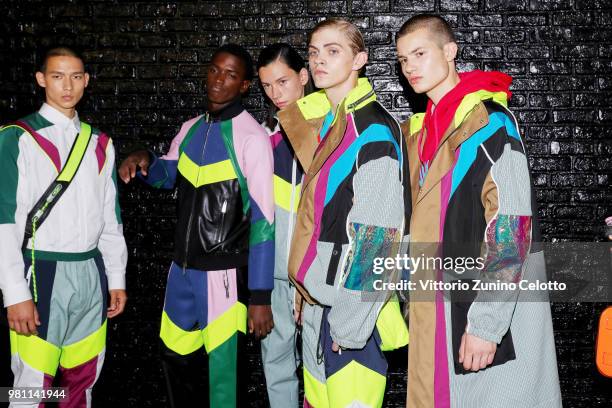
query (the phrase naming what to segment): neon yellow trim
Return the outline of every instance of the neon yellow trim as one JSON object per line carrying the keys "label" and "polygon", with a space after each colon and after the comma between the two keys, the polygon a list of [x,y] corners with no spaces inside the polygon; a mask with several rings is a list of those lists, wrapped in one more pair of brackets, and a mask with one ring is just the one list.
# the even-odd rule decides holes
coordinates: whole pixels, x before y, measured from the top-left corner
{"label": "neon yellow trim", "polygon": [[311,375],[304,366],[303,372],[304,382],[304,396],[313,407],[318,408],[329,408],[327,397],[327,389],[325,384],[320,382]]}
{"label": "neon yellow trim", "polygon": [[[324,90],[310,94],[297,102],[299,108],[305,120],[320,118],[326,115],[331,110],[331,105],[326,95]],[[351,90],[345,98],[339,103],[344,104],[347,114],[358,109],[376,99],[376,94],[372,95],[355,106],[350,106],[364,97],[373,90],[371,85],[367,78],[359,78],[357,86]]]}
{"label": "neon yellow trim", "polygon": [[358,105],[352,106],[351,105],[363,98],[369,93],[373,90],[372,86],[367,78],[359,78],[358,83],[356,87],[352,89],[346,97],[344,102],[346,109],[346,113],[352,112],[359,109],[363,106],[372,101],[376,100],[376,96],[374,93],[369,97],[360,101]]}
{"label": "neon yellow trim", "polygon": [[178,162],[178,171],[196,188],[204,185],[229,180],[236,179],[237,177],[236,173],[229,159],[219,162],[203,166],[199,166],[189,158],[189,156],[182,152]]}
{"label": "neon yellow trim", "polygon": [[210,353],[219,346],[226,342],[232,335],[238,331],[246,333],[247,309],[245,305],[237,301],[235,304],[213,321],[208,323],[208,326],[204,329],[202,333],[207,353]]}
{"label": "neon yellow trim", "polygon": [[320,91],[312,93],[301,99],[297,102],[299,108],[305,120],[320,118],[324,116],[328,113],[331,108],[331,105],[328,99],[324,90],[320,90]]}
{"label": "neon yellow trim", "polygon": [[417,113],[412,115],[409,119],[409,126],[410,124],[409,132],[410,130],[410,135],[414,135],[422,129],[424,120],[425,114],[426,113]]}
{"label": "neon yellow trim", "polygon": [[[285,210],[290,212],[291,202],[291,197],[292,187],[291,183],[276,175],[274,175],[273,180],[273,184],[275,201],[276,205]],[[299,204],[301,187],[298,183],[295,188],[294,208],[293,211],[296,212]]]}
{"label": "neon yellow trim", "polygon": [[35,370],[42,372],[51,376],[55,376],[60,359],[61,349],[37,336],[32,335],[28,336],[18,334],[15,330],[10,330],[10,340],[11,354],[17,354],[20,359]]}
{"label": "neon yellow trim", "polygon": [[61,172],[57,178],[58,181],[70,181],[74,176],[83,158],[89,142],[91,134],[91,126],[86,123],[82,122],[81,123],[80,131],[75,142],[75,144]]}
{"label": "neon yellow trim", "polygon": [[507,94],[504,92],[492,92],[484,90],[479,90],[465,96],[456,111],[454,118],[454,126],[458,127],[477,104],[484,100],[491,99],[495,102],[507,107]]}
{"label": "neon yellow trim", "polygon": [[73,368],[91,360],[98,355],[104,350],[106,342],[107,320],[105,320],[101,327],[91,334],[78,342],[62,347],[60,365],[64,368]]}
{"label": "neon yellow trim", "polygon": [[14,124],[10,124],[12,125],[0,126],[0,132],[10,128],[17,128],[23,131],[23,133],[28,133],[29,135],[29,132],[20,126]]}
{"label": "neon yellow trim", "polygon": [[399,306],[397,299],[391,299],[382,309],[379,314],[378,318],[376,322],[376,327],[381,338],[381,349],[384,351],[390,351],[407,345],[409,341],[409,335],[408,330]]}
{"label": "neon yellow trim", "polygon": [[331,376],[327,378],[327,387],[330,406],[340,408],[350,406],[350,404],[356,401],[371,408],[381,407],[383,402],[384,394],[386,383],[386,377],[360,364],[353,360],[347,365]]}
{"label": "neon yellow trim", "polygon": [[199,349],[204,345],[204,341],[201,330],[189,331],[185,331],[173,323],[165,311],[163,311],[162,316],[160,333],[160,337],[166,346],[173,351],[181,355],[189,354]]}

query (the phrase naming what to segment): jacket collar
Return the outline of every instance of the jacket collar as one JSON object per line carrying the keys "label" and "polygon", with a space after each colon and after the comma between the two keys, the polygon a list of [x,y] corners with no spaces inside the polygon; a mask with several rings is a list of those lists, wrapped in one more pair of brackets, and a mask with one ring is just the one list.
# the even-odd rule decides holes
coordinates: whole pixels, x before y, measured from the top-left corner
{"label": "jacket collar", "polygon": [[244,108],[241,101],[241,97],[238,98],[231,102],[230,104],[219,110],[214,112],[207,111],[204,115],[205,120],[208,122],[213,122],[224,121],[229,120],[237,116],[244,111]]}
{"label": "jacket collar", "polygon": [[[488,116],[482,102],[486,100],[491,100],[507,108],[508,102],[506,92],[493,92],[485,90],[480,90],[469,94],[464,97],[455,112],[453,120],[448,128],[443,135],[439,144],[438,150],[441,145],[447,141],[451,141],[453,150],[454,150],[469,137],[473,134],[469,131],[455,132],[461,127],[468,118],[475,114],[478,118],[479,124],[488,123],[488,119],[481,116]],[[424,122],[424,113],[418,113],[411,116],[409,120],[409,133],[411,137],[417,137],[423,126]]]}
{"label": "jacket collar", "polygon": [[[351,113],[360,108],[371,101],[376,100],[376,96],[372,87],[367,78],[359,78],[357,86],[350,91],[347,95],[336,108],[338,112],[342,107],[346,113]],[[332,108],[331,104],[324,90],[310,94],[296,102],[297,105],[305,120],[310,120],[324,117]]]}
{"label": "jacket collar", "polygon": [[325,146],[317,154],[317,159],[312,167],[314,155],[319,143],[317,137],[322,125],[325,116],[330,112],[331,105],[324,90],[313,93],[289,105],[278,113],[281,125],[291,144],[306,174],[306,181],[310,181],[327,157],[337,146],[342,138],[346,125],[346,115],[359,109],[372,101],[376,100],[376,96],[367,78],[360,78],[357,85],[341,102],[338,106],[331,127],[332,131],[325,138]]}
{"label": "jacket collar", "polygon": [[[470,111],[466,113],[461,122],[457,127],[451,125],[443,135],[439,146],[433,158],[422,187],[418,191],[415,204],[421,202],[426,195],[440,182],[442,178],[452,167],[455,156],[455,152],[459,146],[478,131],[489,123],[487,108],[480,101],[474,106],[472,106]],[[419,115],[413,115],[410,120],[410,135],[407,139],[408,150],[416,152],[418,148],[418,135],[420,131],[420,123],[423,118]],[[411,155],[411,173],[417,174],[421,164],[417,155]],[[416,180],[411,177],[413,184]]]}
{"label": "jacket collar", "polygon": [[70,128],[79,132],[80,128],[80,122],[79,117],[77,112],[75,112],[75,116],[73,118],[69,118],[59,111],[47,103],[43,103],[41,107],[38,112],[43,118],[52,123],[60,127],[65,130],[67,130]]}

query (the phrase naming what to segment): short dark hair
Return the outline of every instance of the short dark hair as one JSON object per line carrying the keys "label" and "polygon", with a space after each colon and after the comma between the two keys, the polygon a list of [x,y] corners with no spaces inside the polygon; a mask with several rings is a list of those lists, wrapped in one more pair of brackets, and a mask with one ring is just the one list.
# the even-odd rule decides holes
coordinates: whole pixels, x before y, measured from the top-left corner
{"label": "short dark hair", "polygon": [[[280,42],[265,47],[259,54],[257,62],[257,70],[279,60],[287,65],[291,69],[297,73],[306,68],[305,62],[296,49],[287,43]],[[268,117],[266,119],[266,126],[270,129],[274,129],[278,120],[275,117],[277,110],[273,103],[269,103]],[[308,81],[304,88],[304,95],[308,95],[315,90],[309,75]]]}
{"label": "short dark hair", "polygon": [[71,47],[63,45],[58,46],[54,46],[47,49],[44,53],[39,65],[39,72],[45,72],[47,67],[48,60],[53,57],[61,56],[74,57],[80,60],[85,65],[84,59],[80,52]]}
{"label": "short dark hair", "polygon": [[212,59],[213,59],[218,55],[222,53],[227,53],[232,55],[240,59],[243,63],[245,70],[245,79],[251,81],[254,77],[255,73],[253,60],[249,52],[243,47],[237,44],[231,43],[227,43],[218,48],[213,54]]}
{"label": "short dark hair", "polygon": [[302,68],[306,68],[304,60],[292,46],[286,43],[276,43],[263,48],[259,55],[257,63],[257,70],[272,63],[279,59],[296,72],[299,73]]}
{"label": "short dark hair", "polygon": [[410,33],[418,30],[424,28],[428,30],[434,35],[436,40],[442,45],[451,42],[456,42],[456,37],[448,22],[443,18],[437,15],[431,14],[420,14],[412,17],[404,23],[396,35],[396,40]]}

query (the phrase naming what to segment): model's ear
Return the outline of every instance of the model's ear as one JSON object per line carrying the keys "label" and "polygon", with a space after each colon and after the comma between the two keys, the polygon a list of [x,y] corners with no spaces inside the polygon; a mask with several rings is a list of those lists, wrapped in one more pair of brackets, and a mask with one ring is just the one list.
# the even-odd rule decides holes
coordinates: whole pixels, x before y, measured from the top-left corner
{"label": "model's ear", "polygon": [[305,86],[307,84],[308,80],[308,71],[305,69],[307,68],[302,68],[299,72],[300,85]]}
{"label": "model's ear", "polygon": [[449,62],[453,61],[456,59],[458,51],[458,47],[457,43],[453,42],[448,42],[450,43],[445,44],[443,48],[446,59]]}
{"label": "model's ear", "polygon": [[352,71],[360,71],[367,62],[368,60],[368,54],[364,51],[362,51],[356,54],[353,61]]}
{"label": "model's ear", "polygon": [[85,89],[87,87],[89,82],[90,76],[88,73],[85,73],[84,76],[84,85]]}
{"label": "model's ear", "polygon": [[40,87],[44,88],[46,87],[46,83],[44,73],[39,71],[37,73],[36,71],[35,77],[37,82]]}
{"label": "model's ear", "polygon": [[243,80],[240,89],[240,93],[243,94],[247,92],[251,84],[251,81],[249,80]]}

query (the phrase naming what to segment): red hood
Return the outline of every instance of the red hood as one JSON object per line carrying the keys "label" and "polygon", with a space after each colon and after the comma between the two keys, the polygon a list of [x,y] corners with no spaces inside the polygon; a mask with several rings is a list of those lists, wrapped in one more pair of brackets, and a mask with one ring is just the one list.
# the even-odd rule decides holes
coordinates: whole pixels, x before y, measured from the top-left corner
{"label": "red hood", "polygon": [[[471,72],[459,73],[460,82],[439,101],[434,110],[432,101],[429,100],[423,123],[423,127],[421,131],[421,139],[426,128],[427,136],[422,149],[419,153],[421,162],[429,162],[432,158],[439,145],[442,136],[451,124],[457,109],[466,95],[482,90],[493,92],[505,92],[509,101],[511,94],[509,87],[512,81],[511,77],[503,73],[495,71],[487,72],[476,70]],[[419,146],[422,144],[419,139]]]}

